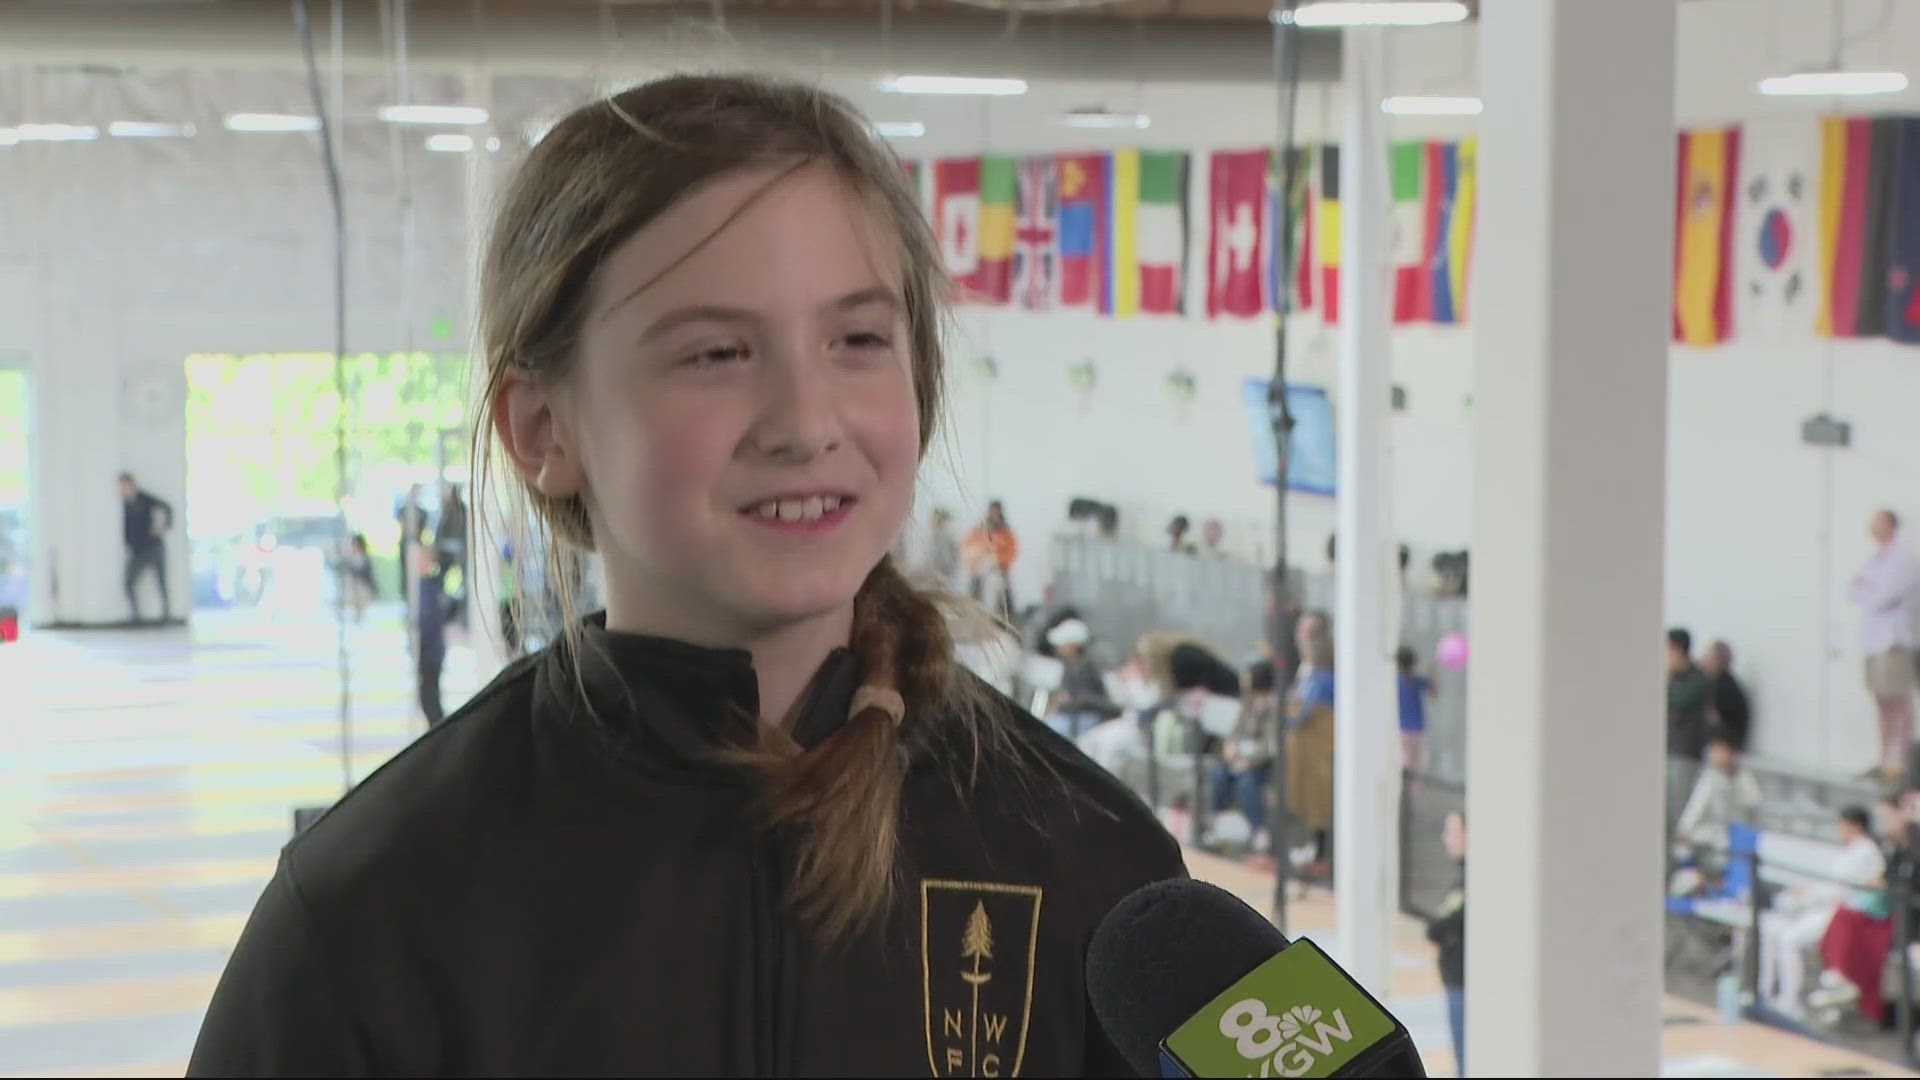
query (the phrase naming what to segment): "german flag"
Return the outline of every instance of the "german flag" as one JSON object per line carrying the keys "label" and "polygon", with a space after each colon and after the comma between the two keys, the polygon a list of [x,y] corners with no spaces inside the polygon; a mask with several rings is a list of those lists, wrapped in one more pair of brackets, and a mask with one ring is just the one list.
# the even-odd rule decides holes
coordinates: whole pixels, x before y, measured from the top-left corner
{"label": "german flag", "polygon": [[1893,175],[1902,130],[1899,118],[1832,117],[1822,120],[1822,170],[1820,220],[1821,256],[1824,288],[1817,326],[1821,335],[1835,337],[1876,336],[1885,333],[1889,278],[1888,237]]}
{"label": "german flag", "polygon": [[1726,340],[1731,331],[1732,227],[1741,130],[1731,127],[1679,133],[1677,192],[1674,315],[1674,340],[1691,345],[1712,345]]}

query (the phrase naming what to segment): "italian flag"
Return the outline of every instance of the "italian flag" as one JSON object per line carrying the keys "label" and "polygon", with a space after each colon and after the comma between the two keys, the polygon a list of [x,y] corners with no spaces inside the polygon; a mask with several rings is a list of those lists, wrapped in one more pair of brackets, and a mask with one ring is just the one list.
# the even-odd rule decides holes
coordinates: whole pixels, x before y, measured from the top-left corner
{"label": "italian flag", "polygon": [[1120,151],[1113,156],[1113,283],[1114,313],[1123,317],[1138,314],[1178,314],[1184,309],[1185,259],[1188,240],[1187,203],[1189,156],[1183,152]]}

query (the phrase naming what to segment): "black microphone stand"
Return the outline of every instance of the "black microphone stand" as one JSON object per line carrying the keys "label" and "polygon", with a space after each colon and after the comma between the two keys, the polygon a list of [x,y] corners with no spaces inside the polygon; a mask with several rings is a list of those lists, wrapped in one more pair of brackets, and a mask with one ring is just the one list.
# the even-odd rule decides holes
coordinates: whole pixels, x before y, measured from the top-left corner
{"label": "black microphone stand", "polygon": [[1283,661],[1293,627],[1289,617],[1294,605],[1289,577],[1287,531],[1288,478],[1293,420],[1288,403],[1286,379],[1288,317],[1293,306],[1294,272],[1294,197],[1301,156],[1294,143],[1299,80],[1299,28],[1294,19],[1295,0],[1276,0],[1273,12],[1275,77],[1278,94],[1280,189],[1274,223],[1275,269],[1275,354],[1268,403],[1275,447],[1276,538],[1272,585],[1271,642],[1280,712],[1271,737],[1274,742],[1270,775],[1269,838],[1276,868],[1272,920],[1284,934],[1291,849],[1288,838],[1291,821],[1287,796],[1286,709],[1291,696],[1293,673]]}

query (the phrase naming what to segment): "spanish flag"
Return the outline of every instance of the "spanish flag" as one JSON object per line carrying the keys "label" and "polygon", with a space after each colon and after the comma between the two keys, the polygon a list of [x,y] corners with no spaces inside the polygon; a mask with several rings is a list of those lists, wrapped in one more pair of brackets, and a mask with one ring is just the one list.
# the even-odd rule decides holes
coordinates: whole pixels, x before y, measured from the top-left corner
{"label": "spanish flag", "polygon": [[1732,233],[1740,135],[1737,127],[1682,132],[1679,136],[1675,259],[1674,340],[1691,345],[1712,345],[1726,340],[1731,330]]}
{"label": "spanish flag", "polygon": [[1832,117],[1822,120],[1821,200],[1819,213],[1823,295],[1818,320],[1819,334],[1834,337],[1873,337],[1885,332],[1888,291],[1888,216],[1900,121],[1896,118]]}

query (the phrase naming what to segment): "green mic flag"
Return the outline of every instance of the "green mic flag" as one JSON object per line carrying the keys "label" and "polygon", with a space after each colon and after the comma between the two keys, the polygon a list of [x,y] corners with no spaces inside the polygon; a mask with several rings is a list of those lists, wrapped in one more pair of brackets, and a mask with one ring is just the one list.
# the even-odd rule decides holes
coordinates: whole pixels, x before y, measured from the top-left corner
{"label": "green mic flag", "polygon": [[1300,938],[1229,987],[1177,1029],[1163,1044],[1163,1075],[1195,1077],[1334,1077],[1362,1059],[1388,1053],[1406,1044],[1406,1032],[1390,1014],[1311,941]]}

